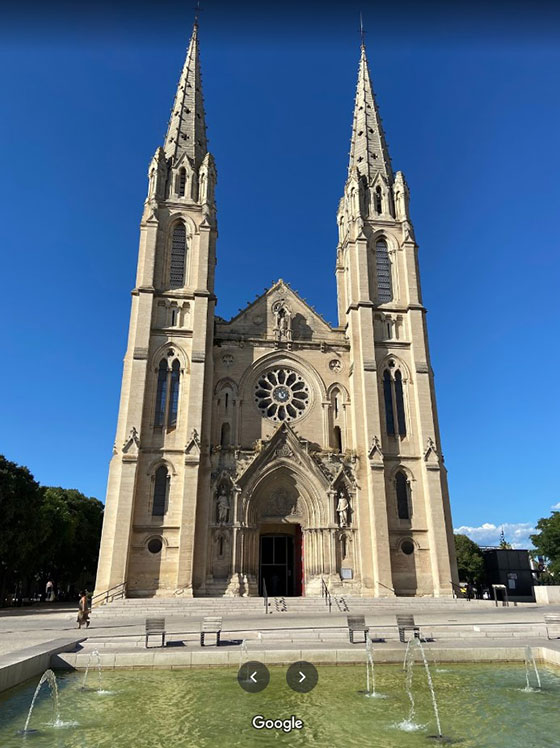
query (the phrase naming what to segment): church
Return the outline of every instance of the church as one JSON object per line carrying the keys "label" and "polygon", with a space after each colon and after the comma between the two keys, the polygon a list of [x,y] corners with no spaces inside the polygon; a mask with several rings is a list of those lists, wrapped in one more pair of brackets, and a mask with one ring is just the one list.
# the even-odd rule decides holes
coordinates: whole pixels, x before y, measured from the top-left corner
{"label": "church", "polygon": [[214,289],[217,242],[214,159],[208,151],[200,68],[198,29],[195,23],[178,86],[164,144],[156,150],[148,172],[148,192],[141,221],[138,260],[115,441],[109,474],[96,594],[125,583],[129,597],[218,596],[320,596],[325,583],[333,593],[368,597],[449,596],[458,580],[445,466],[443,462],[414,230],[409,215],[409,191],[402,171],[393,172],[362,42],[354,109],[348,172],[337,214],[338,243],[332,257],[337,281],[338,325],[333,327],[281,279],[229,321],[216,315]]}

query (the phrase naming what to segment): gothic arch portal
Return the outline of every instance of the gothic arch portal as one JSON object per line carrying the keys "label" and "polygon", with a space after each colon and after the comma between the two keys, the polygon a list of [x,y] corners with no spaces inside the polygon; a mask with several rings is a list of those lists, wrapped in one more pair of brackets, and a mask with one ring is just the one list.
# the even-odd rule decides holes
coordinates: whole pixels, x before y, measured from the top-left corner
{"label": "gothic arch portal", "polygon": [[[353,529],[349,527],[345,537],[347,553],[341,554],[340,530],[333,518],[332,505],[335,496],[323,475],[305,469],[293,459],[280,457],[266,464],[241,488],[238,501],[239,521],[243,529],[238,535],[236,546],[240,550],[236,565],[241,573],[232,575],[232,582],[239,590],[246,590],[243,594],[264,594],[263,581],[270,596],[320,594],[322,579],[328,579],[333,590],[340,584],[342,564],[346,563],[355,544]],[[231,591],[236,594],[236,587]]]}
{"label": "gothic arch portal", "polygon": [[319,525],[327,520],[327,513],[320,499],[321,494],[324,490],[317,480],[298,469],[287,459],[281,459],[279,464],[267,466],[242,493],[242,521],[249,526],[257,526],[270,517],[286,522],[300,520],[306,527]]}

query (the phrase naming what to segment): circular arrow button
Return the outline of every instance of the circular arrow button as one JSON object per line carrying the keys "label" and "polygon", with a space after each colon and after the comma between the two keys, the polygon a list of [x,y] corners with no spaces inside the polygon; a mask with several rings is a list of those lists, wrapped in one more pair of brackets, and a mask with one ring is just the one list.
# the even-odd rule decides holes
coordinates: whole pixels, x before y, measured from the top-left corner
{"label": "circular arrow button", "polygon": [[308,693],[316,686],[319,678],[317,670],[313,664],[305,661],[299,661],[289,666],[286,676],[287,683],[292,690],[301,693]]}
{"label": "circular arrow button", "polygon": [[270,679],[270,674],[268,669],[264,664],[257,661],[249,661],[241,665],[238,671],[237,678],[239,684],[247,693],[257,693],[265,689],[269,683]]}

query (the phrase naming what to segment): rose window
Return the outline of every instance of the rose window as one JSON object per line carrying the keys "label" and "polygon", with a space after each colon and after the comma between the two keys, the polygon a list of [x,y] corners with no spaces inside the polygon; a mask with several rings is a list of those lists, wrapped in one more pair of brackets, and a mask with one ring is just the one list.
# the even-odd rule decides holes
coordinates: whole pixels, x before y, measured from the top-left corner
{"label": "rose window", "polygon": [[274,421],[291,421],[303,414],[308,405],[310,395],[308,386],[302,377],[291,369],[285,368],[279,368],[269,371],[260,376],[255,387],[255,401],[262,414]]}

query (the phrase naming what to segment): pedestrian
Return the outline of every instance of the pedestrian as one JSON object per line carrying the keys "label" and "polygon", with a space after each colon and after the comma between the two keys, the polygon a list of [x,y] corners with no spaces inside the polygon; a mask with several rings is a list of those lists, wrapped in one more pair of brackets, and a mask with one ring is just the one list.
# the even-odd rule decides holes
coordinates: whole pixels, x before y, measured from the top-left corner
{"label": "pedestrian", "polygon": [[80,629],[85,624],[87,629],[90,625],[89,616],[89,610],[87,594],[84,590],[80,594],[79,605],[79,609],[77,619],[78,624]]}
{"label": "pedestrian", "polygon": [[53,579],[49,579],[46,584],[45,592],[46,594],[45,598],[47,602],[53,602],[55,598],[54,591],[54,584],[52,580]]}

